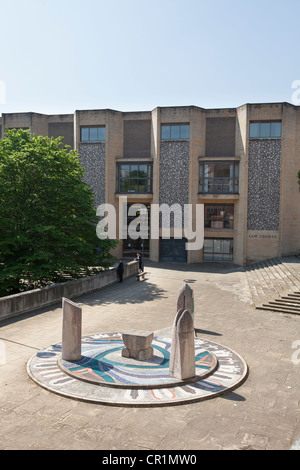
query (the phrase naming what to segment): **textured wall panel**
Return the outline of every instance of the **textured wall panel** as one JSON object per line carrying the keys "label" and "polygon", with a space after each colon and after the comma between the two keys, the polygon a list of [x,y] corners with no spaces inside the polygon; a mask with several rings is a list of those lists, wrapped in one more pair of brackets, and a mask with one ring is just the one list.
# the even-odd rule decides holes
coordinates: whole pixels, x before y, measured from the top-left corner
{"label": "textured wall panel", "polygon": [[[183,211],[183,205],[189,203],[189,142],[162,142],[160,150],[160,179],[159,202],[160,204],[165,203],[171,206],[173,204],[180,204]],[[171,218],[171,226],[173,226],[173,218]]]}
{"label": "textured wall panel", "polygon": [[281,161],[281,140],[252,140],[249,144],[249,162],[248,185],[248,230],[269,230],[274,231],[279,230],[280,200],[280,183]]}
{"label": "textured wall panel", "polygon": [[80,145],[79,150],[81,163],[85,170],[86,174],[84,179],[90,186],[95,196],[95,204],[96,208],[99,204],[105,203],[105,143],[101,144],[88,144]]}

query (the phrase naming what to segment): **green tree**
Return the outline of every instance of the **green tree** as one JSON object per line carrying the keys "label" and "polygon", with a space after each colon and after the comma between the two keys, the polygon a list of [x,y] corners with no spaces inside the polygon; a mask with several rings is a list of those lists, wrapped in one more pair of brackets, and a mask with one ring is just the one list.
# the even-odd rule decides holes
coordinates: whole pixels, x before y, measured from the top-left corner
{"label": "green tree", "polygon": [[[6,137],[0,140],[0,296],[6,295],[63,281],[69,278],[73,279],[94,273],[105,265],[105,261],[110,257],[109,252],[119,242],[115,240],[98,240],[96,233],[97,222],[92,193],[89,186],[83,181],[84,171],[80,164],[78,154],[68,146],[64,146],[60,139],[32,135],[26,130],[6,130]],[[98,245],[100,254],[96,249]]]}

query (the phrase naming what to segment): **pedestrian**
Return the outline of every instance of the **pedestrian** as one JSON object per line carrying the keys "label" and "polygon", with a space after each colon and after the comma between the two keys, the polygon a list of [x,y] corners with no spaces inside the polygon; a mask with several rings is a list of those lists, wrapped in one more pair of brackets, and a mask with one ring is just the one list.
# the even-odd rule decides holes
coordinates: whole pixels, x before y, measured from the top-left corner
{"label": "pedestrian", "polygon": [[140,254],[138,253],[137,252],[137,256],[135,260],[139,262],[139,271],[142,272],[144,271],[143,261]]}
{"label": "pedestrian", "polygon": [[117,270],[118,275],[119,279],[119,282],[123,282],[124,265],[123,264],[122,260],[119,260],[119,264]]}

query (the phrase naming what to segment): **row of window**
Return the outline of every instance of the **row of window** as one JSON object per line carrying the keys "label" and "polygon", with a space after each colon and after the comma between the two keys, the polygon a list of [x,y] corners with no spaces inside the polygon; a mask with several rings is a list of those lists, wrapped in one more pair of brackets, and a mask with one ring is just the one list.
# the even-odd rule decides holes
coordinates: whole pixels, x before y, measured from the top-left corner
{"label": "row of window", "polygon": [[[206,194],[239,194],[239,164],[236,162],[200,162],[199,169],[199,193]],[[117,193],[152,193],[152,185],[153,173],[152,164],[148,163],[119,163],[117,166]]]}
{"label": "row of window", "polygon": [[[281,138],[281,122],[250,122],[250,138]],[[190,124],[173,124],[171,125],[161,125],[161,141],[176,140],[189,140],[190,134]],[[99,127],[81,127],[81,131],[80,138],[81,142],[105,142],[106,137],[105,126]]]}

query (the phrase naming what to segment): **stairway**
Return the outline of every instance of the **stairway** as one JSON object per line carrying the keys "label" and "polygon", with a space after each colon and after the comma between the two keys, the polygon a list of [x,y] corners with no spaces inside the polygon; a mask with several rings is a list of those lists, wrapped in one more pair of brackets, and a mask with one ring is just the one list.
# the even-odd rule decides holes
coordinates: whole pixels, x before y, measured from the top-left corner
{"label": "stairway", "polygon": [[287,257],[279,257],[249,264],[245,267],[247,278],[255,308],[285,313],[296,314],[300,314],[300,257],[296,256],[289,256]]}

